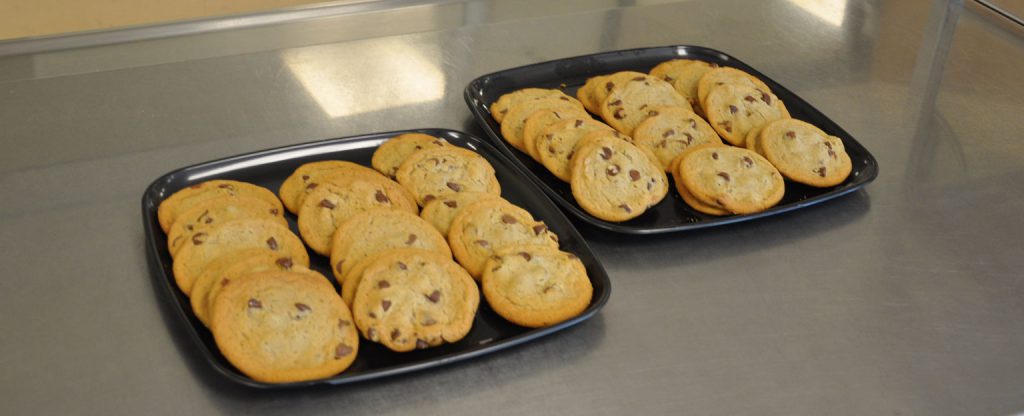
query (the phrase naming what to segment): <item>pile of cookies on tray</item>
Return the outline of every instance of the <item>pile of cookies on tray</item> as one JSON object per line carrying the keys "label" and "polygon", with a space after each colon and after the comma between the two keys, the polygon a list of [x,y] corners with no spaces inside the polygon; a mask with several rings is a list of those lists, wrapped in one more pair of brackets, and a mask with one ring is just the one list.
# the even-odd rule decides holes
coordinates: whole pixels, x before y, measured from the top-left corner
{"label": "pile of cookies on tray", "polygon": [[[489,162],[477,153],[425,134],[411,133],[390,138],[375,151],[370,168],[347,161],[318,161],[299,166],[281,185],[278,196],[257,185],[232,180],[211,180],[180,190],[164,200],[158,208],[158,220],[166,235],[176,284],[190,299],[195,316],[210,329],[220,351],[238,370],[258,381],[276,383],[318,379],[338,374],[350,366],[359,353],[360,337],[400,353],[459,341],[470,332],[480,303],[480,290],[493,310],[508,321],[527,327],[544,327],[568,320],[584,312],[594,292],[582,261],[573,254],[560,251],[558,237],[528,211],[502,198],[499,183]],[[330,259],[331,271],[341,290],[337,291],[326,276],[310,269],[306,247]],[[289,229],[284,210],[296,214],[300,238]]]}
{"label": "pile of cookies on tray", "polygon": [[628,70],[589,78],[573,98],[558,89],[527,88],[504,94],[489,107],[492,116],[501,126],[501,133],[506,142],[536,160],[559,179],[569,183],[576,202],[589,214],[606,221],[619,222],[637,218],[668,195],[668,173],[684,202],[695,211],[712,215],[752,214],[774,207],[785,195],[785,179],[814,187],[832,187],[845,181],[853,166],[841,140],[806,122],[791,118],[784,103],[759,78],[736,68],[722,67],[699,60],[675,59],[656,65],[648,74]]}

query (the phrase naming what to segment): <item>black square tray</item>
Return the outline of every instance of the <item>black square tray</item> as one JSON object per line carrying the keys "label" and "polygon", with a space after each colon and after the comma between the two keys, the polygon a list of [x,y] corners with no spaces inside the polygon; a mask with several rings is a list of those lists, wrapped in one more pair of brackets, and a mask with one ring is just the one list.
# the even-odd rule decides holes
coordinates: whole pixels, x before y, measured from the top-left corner
{"label": "black square tray", "polygon": [[[142,210],[150,269],[155,283],[162,287],[199,349],[217,371],[234,381],[248,386],[268,389],[327,384],[346,384],[416,371],[461,361],[512,347],[573,326],[593,316],[608,300],[611,290],[609,277],[586,243],[562,212],[493,147],[465,133],[441,129],[418,129],[327,140],[261,151],[195,165],[171,172],[154,181],[146,190],[142,199]],[[231,179],[249,182],[268,188],[276,194],[283,180],[302,164],[322,160],[346,160],[369,166],[372,154],[381,143],[391,137],[407,132],[419,132],[442,138],[455,145],[476,151],[492,164],[501,185],[503,197],[529,211],[559,236],[562,250],[575,253],[585,265],[594,290],[591,304],[580,316],[550,327],[534,329],[517,326],[506,321],[491,310],[483,297],[471,331],[464,339],[456,343],[408,353],[395,353],[378,344],[362,340],[356,361],[344,373],[325,379],[294,383],[272,384],[256,381],[238,371],[221,354],[210,332],[193,314],[188,297],[176,287],[172,271],[172,260],[166,247],[166,238],[157,221],[157,209],[161,201],[178,190],[196,183],[213,179]],[[312,253],[310,267],[329,277],[337,289],[327,258]],[[296,218],[290,212],[287,216],[291,229],[297,234]]]}
{"label": "black square tray", "polygon": [[[479,125],[483,128],[489,139],[520,167],[535,182],[568,212],[588,223],[610,231],[633,234],[650,234],[683,231],[734,223],[779,214],[817,204],[858,190],[877,177],[878,165],[872,154],[844,130],[822,113],[798,96],[748,65],[720,51],[704,47],[679,45],[607,52],[562,59],[509,69],[481,76],[469,83],[465,90],[465,99]],[[815,188],[786,180],[786,195],[774,208],[755,214],[718,217],[697,212],[684,203],[673,185],[664,200],[640,216],[626,222],[616,223],[599,219],[584,211],[576,202],[569,185],[556,177],[529,156],[510,146],[502,139],[500,126],[492,117],[488,107],[502,95],[525,87],[558,88],[573,96],[589,77],[627,70],[632,70],[646,73],[658,63],[679,58],[699,60],[743,70],[763,80],[785,104],[792,117],[808,122],[841,139],[853,163],[852,173],[844,183],[830,188]]]}

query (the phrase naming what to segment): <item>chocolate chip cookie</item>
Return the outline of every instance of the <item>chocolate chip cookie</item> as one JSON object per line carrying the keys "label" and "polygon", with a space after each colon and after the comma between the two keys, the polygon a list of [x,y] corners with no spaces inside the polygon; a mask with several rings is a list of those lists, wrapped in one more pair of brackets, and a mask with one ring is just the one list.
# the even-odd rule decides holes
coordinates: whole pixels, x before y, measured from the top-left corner
{"label": "chocolate chip cookie", "polygon": [[753,129],[778,119],[789,118],[789,114],[781,100],[769,92],[748,86],[732,85],[722,85],[713,89],[704,102],[704,107],[709,123],[723,139],[736,146],[743,146],[747,134]]}
{"label": "chocolate chip cookie", "polygon": [[837,137],[828,135],[820,129],[808,123],[794,119],[785,119],[773,122],[765,126],[760,135],[760,147],[764,156],[768,160],[787,178],[793,181],[816,187],[829,187],[837,185],[846,180],[852,169],[852,162],[844,147],[842,140]]}
{"label": "chocolate chip cookie", "polygon": [[418,248],[436,251],[451,257],[451,252],[443,236],[430,224],[414,214],[397,210],[371,210],[354,215],[340,226],[333,236],[330,255],[333,272],[339,282],[345,287],[347,273],[352,266],[360,260],[374,253],[393,248]]}
{"label": "chocolate chip cookie", "polygon": [[263,218],[273,220],[287,227],[287,222],[279,205],[272,204],[263,199],[240,196],[236,197],[220,197],[201,202],[179,215],[167,232],[168,250],[173,258],[181,246],[195,234],[206,232],[211,228],[221,223],[237,219],[254,218]]}
{"label": "chocolate chip cookie", "polygon": [[406,133],[394,137],[382,143],[374,153],[372,157],[371,164],[377,171],[389,177],[394,178],[397,171],[402,162],[410,155],[415,152],[425,148],[446,146],[448,143],[442,139],[425,134],[417,133]]}
{"label": "chocolate chip cookie", "polygon": [[411,192],[420,206],[441,195],[453,193],[470,192],[486,192],[500,195],[500,186],[493,168],[487,160],[475,152],[455,146],[446,146],[442,148],[420,150],[409,156],[399,169],[396,175],[398,182]]}
{"label": "chocolate chip cookie", "polygon": [[572,162],[572,178],[570,183],[574,197],[581,208],[598,218],[608,221],[617,222],[625,221],[641,215],[650,207],[661,201],[668,192],[668,181],[664,170],[642,150],[628,142],[603,135],[582,142]]}
{"label": "chocolate chip cookie", "polygon": [[322,176],[350,171],[353,175],[370,176],[380,174],[374,170],[352,162],[332,160],[307,163],[302,165],[298,168],[282,183],[278,193],[288,211],[297,214],[306,195],[312,192],[319,184]]}
{"label": "chocolate chip cookie", "polygon": [[308,270],[308,263],[304,263],[301,258],[295,259],[290,256],[266,249],[249,249],[233,253],[229,256],[222,256],[211,262],[195,280],[190,294],[190,301],[194,315],[206,326],[210,326],[210,314],[214,301],[222,288],[238,278],[248,273],[277,270],[282,271],[301,271]]}
{"label": "chocolate chip cookie", "polygon": [[768,161],[756,153],[747,149],[721,145],[701,145],[684,154],[679,163],[678,171],[684,186],[699,200],[705,204],[721,208],[736,214],[750,214],[766,210],[779,202],[784,194],[784,181],[777,169]]}
{"label": "chocolate chip cookie", "polygon": [[158,220],[162,229],[166,234],[179,215],[200,203],[214,198],[246,196],[261,199],[274,205],[278,210],[282,210],[281,201],[270,191],[265,188],[244,182],[229,180],[211,180],[190,186],[176,192],[161,202],[158,208]]}
{"label": "chocolate chip cookie", "polygon": [[471,329],[479,303],[479,292],[472,278],[448,257],[432,252],[421,251],[417,253],[406,252],[385,254],[378,258],[363,271],[362,278],[353,301],[353,309],[356,325],[367,340],[379,343],[396,352],[403,352],[457,342],[466,336]]}
{"label": "chocolate chip cookie", "polygon": [[536,221],[529,212],[504,200],[486,200],[473,203],[456,216],[449,231],[448,240],[456,259],[475,278],[482,276],[485,262],[497,250],[505,246],[519,244],[539,244],[558,248],[558,237],[542,222]]}
{"label": "chocolate chip cookie", "polygon": [[723,143],[718,135],[710,125],[695,113],[682,107],[663,107],[655,110],[655,114],[638,125],[633,134],[634,144],[647,149],[654,153],[658,162],[664,170],[669,171],[672,160],[688,147],[708,143]]}
{"label": "chocolate chip cookie", "polygon": [[633,78],[628,82],[612,90],[601,104],[601,116],[610,126],[628,136],[632,136],[634,128],[651,115],[656,108],[663,107],[681,107],[692,110],[688,101],[678,93],[671,85],[660,79],[647,75],[642,75]]}
{"label": "chocolate chip cookie", "polygon": [[349,367],[358,354],[359,338],[349,310],[327,280],[316,272],[290,272],[273,271],[246,275],[224,288],[214,304],[211,329],[217,345],[227,360],[242,372],[257,381],[279,383],[313,380],[333,376]]}
{"label": "chocolate chip cookie", "polygon": [[493,310],[504,318],[518,325],[535,328],[553,325],[575,317],[584,311],[590,303],[593,293],[593,289],[583,264],[576,256],[545,245],[513,245],[499,250],[486,263],[481,281],[485,298]]}
{"label": "chocolate chip cookie", "polygon": [[525,88],[502,95],[498,100],[489,107],[492,116],[498,123],[502,123],[505,116],[512,107],[520,103],[532,100],[545,99],[564,99],[561,97],[569,97],[559,90],[538,88]]}
{"label": "chocolate chip cookie", "polygon": [[555,124],[541,132],[537,139],[537,151],[540,161],[550,172],[563,181],[568,182],[571,178],[571,160],[575,154],[576,146],[584,137],[593,132],[602,131],[611,134],[620,134],[608,126],[595,120],[569,120]]}
{"label": "chocolate chip cookie", "polygon": [[443,236],[447,236],[449,230],[452,222],[457,215],[466,207],[479,200],[488,199],[501,199],[501,197],[495,194],[475,192],[460,193],[443,195],[429,202],[425,205],[419,216],[434,226]]}

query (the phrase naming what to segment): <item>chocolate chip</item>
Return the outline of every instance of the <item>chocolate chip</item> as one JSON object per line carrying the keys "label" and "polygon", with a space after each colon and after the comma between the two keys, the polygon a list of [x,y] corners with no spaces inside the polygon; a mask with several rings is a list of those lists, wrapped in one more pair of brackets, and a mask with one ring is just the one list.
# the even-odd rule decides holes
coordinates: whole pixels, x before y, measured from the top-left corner
{"label": "chocolate chip", "polygon": [[738,108],[736,106],[732,105],[730,105],[729,108],[730,113],[735,114],[738,110]]}
{"label": "chocolate chip", "polygon": [[429,301],[433,303],[437,303],[440,300],[441,294],[439,290],[435,290],[428,295],[426,297]]}
{"label": "chocolate chip", "polygon": [[209,223],[213,220],[210,220],[208,216],[209,212],[209,210],[205,210],[198,218],[197,216],[196,222],[203,222],[204,218],[208,219],[204,223]]}
{"label": "chocolate chip", "polygon": [[268,246],[271,250],[277,250],[278,248],[278,244],[275,238],[271,237],[266,240],[266,242]]}
{"label": "chocolate chip", "polygon": [[785,137],[788,138],[792,139],[796,137],[796,135],[794,131],[788,131],[785,133]]}
{"label": "chocolate chip", "polygon": [[620,169],[618,165],[613,165],[606,169],[606,171],[607,175],[611,176],[615,176],[616,175],[620,172]]}
{"label": "chocolate chip", "polygon": [[532,260],[532,256],[529,253],[525,252],[520,252],[517,254],[521,256],[528,262]]}
{"label": "chocolate chip", "polygon": [[450,208],[457,208],[458,206],[457,201],[449,200],[444,202],[444,205],[448,206]]}
{"label": "chocolate chip", "polygon": [[[368,339],[375,342],[379,340],[377,333],[376,328],[369,328],[366,335]],[[371,312],[370,315],[371,317],[375,318],[375,317]]]}
{"label": "chocolate chip", "polygon": [[667,141],[665,140],[660,140],[656,146],[656,147],[661,148],[665,148],[667,145]]}
{"label": "chocolate chip", "polygon": [[754,102],[757,100],[753,97],[748,95],[749,96],[745,96],[744,99],[745,100],[748,102]]}
{"label": "chocolate chip", "polygon": [[188,231],[192,231],[194,230],[194,226],[190,224],[189,224],[185,227]]}
{"label": "chocolate chip", "polygon": [[609,102],[609,106],[618,106],[622,105],[622,101],[620,99],[616,99],[616,100]]}
{"label": "chocolate chip", "polygon": [[666,76],[668,75],[664,76],[664,80],[669,83],[672,83],[674,80],[675,79],[670,76]]}
{"label": "chocolate chip", "polygon": [[718,160],[719,158],[719,156],[717,152],[713,152],[712,154],[712,158],[715,160]]}
{"label": "chocolate chip", "polygon": [[717,176],[721,177],[726,181],[730,181],[730,176],[728,173],[724,172],[718,172]]}
{"label": "chocolate chip", "polygon": [[687,133],[684,133],[682,134],[686,137],[686,141],[687,145],[691,145],[694,140],[694,139],[691,134]]}
{"label": "chocolate chip", "polygon": [[825,177],[826,175],[826,167],[823,166],[813,171],[816,172],[821,177]]}
{"label": "chocolate chip", "polygon": [[297,310],[301,312],[307,312],[311,311],[311,308],[307,305],[303,303],[295,303],[294,305]]}
{"label": "chocolate chip", "polygon": [[389,282],[385,280],[382,280],[378,282],[378,288],[381,289],[389,288],[391,286]]}
{"label": "chocolate chip", "polygon": [[396,329],[393,330],[390,335],[392,341],[393,341],[397,340],[400,336],[401,334],[400,330],[396,328]]}
{"label": "chocolate chip", "polygon": [[564,97],[560,97],[558,98],[564,101],[570,101],[568,97],[566,97],[562,96]]}
{"label": "chocolate chip", "polygon": [[505,214],[501,216],[501,221],[506,224],[514,224],[518,223],[517,219],[509,214]]}
{"label": "chocolate chip", "polygon": [[278,215],[279,215],[280,212],[279,209],[275,208],[272,208],[270,211],[271,214],[275,216]]}
{"label": "chocolate chip", "polygon": [[572,160],[574,155],[575,155],[575,149],[568,153],[566,157],[571,161]]}
{"label": "chocolate chip", "polygon": [[625,118],[625,110],[621,108],[619,108],[613,113],[613,117],[616,119],[621,119]]}
{"label": "chocolate chip", "polygon": [[674,129],[670,129],[663,133],[662,137],[665,138],[666,138],[675,134],[675,130]]}
{"label": "chocolate chip", "polygon": [[410,233],[405,243],[407,245],[412,245],[417,239],[417,235],[413,234]]}
{"label": "chocolate chip", "polygon": [[416,348],[419,349],[425,349],[429,347],[429,345],[426,341],[421,339],[417,339],[416,344]]}
{"label": "chocolate chip", "polygon": [[637,109],[642,110],[645,108],[649,106],[646,104],[644,104],[642,105]]}
{"label": "chocolate chip", "polygon": [[401,270],[407,270],[408,268],[406,264],[402,262],[397,262],[397,267]]}
{"label": "chocolate chip", "polygon": [[377,315],[373,312],[368,312],[368,314],[367,314],[370,318],[377,319]]}
{"label": "chocolate chip", "polygon": [[389,300],[384,300],[381,302],[381,306],[384,312],[387,312],[389,309],[391,305],[391,301]]}
{"label": "chocolate chip", "polygon": [[301,177],[303,181],[305,181],[309,180],[310,176],[308,175],[302,175]]}
{"label": "chocolate chip", "polygon": [[552,146],[549,145],[547,150],[552,154],[556,153],[556,149]]}
{"label": "chocolate chip", "polygon": [[691,128],[697,128],[697,124],[695,120],[694,119],[690,119],[689,121]]}
{"label": "chocolate chip", "polygon": [[476,240],[475,243],[480,246],[483,247],[488,247],[489,245],[489,243],[485,240]]}
{"label": "chocolate chip", "polygon": [[506,109],[502,109],[499,113],[504,115],[504,113],[505,115],[508,111],[507,107]]}
{"label": "chocolate chip", "polygon": [[341,275],[343,270],[342,267],[344,260],[341,260],[336,263],[335,268],[336,272],[340,275]]}
{"label": "chocolate chip", "polygon": [[[583,120],[576,120],[574,124],[575,127],[577,128],[583,125]],[[550,134],[549,137],[550,139]]]}
{"label": "chocolate chip", "polygon": [[632,168],[629,172],[630,177],[632,181],[636,181],[640,179],[641,175],[637,170],[633,169]]}
{"label": "chocolate chip", "polygon": [[385,193],[381,190],[377,190],[375,193],[375,197],[376,201],[383,203],[388,203],[392,202],[390,200]]}
{"label": "chocolate chip", "polygon": [[761,99],[763,101],[767,104],[770,105],[771,103],[771,99],[769,94],[765,92],[762,92]]}
{"label": "chocolate chip", "polygon": [[632,211],[630,207],[626,204],[621,204],[618,206],[627,212],[627,213],[631,213]]}
{"label": "chocolate chip", "polygon": [[289,257],[283,257],[278,259],[274,262],[283,269],[287,270],[292,268],[293,266],[293,262],[291,258]]}
{"label": "chocolate chip", "polygon": [[437,321],[434,319],[430,317],[427,317],[422,323],[423,326],[431,326],[437,324]]}
{"label": "chocolate chip", "polygon": [[548,285],[550,286],[546,286],[542,291],[542,293],[549,293],[552,289],[553,291],[554,286]]}
{"label": "chocolate chip", "polygon": [[316,183],[309,183],[308,185],[307,183],[306,190],[309,191],[314,189],[319,185]]}
{"label": "chocolate chip", "polygon": [[341,319],[338,320],[338,325],[337,325],[339,330],[344,331],[347,327],[351,325],[351,322],[347,320]]}
{"label": "chocolate chip", "polygon": [[208,235],[208,234],[204,232],[199,232],[201,233],[197,233],[192,236],[192,241],[194,245],[199,245],[203,243],[205,239],[202,239]]}
{"label": "chocolate chip", "polygon": [[646,187],[648,191],[649,191],[653,189],[654,182],[648,182],[648,183]]}
{"label": "chocolate chip", "polygon": [[449,188],[456,192],[460,192],[462,188],[461,185],[451,182],[449,182],[446,184],[448,188]]}
{"label": "chocolate chip", "polygon": [[753,163],[753,161],[750,157],[746,156],[745,155],[742,159],[742,160],[747,168],[752,167]]}
{"label": "chocolate chip", "polygon": [[352,347],[349,346],[344,343],[339,343],[335,350],[335,359],[340,359],[350,354],[354,351]]}
{"label": "chocolate chip", "polygon": [[602,147],[601,154],[602,159],[606,160],[610,159],[612,155],[612,151],[610,148],[606,147]]}
{"label": "chocolate chip", "polygon": [[256,309],[262,309],[262,305],[261,301],[258,300],[253,298],[250,298],[247,304],[249,308]]}
{"label": "chocolate chip", "polygon": [[614,83],[610,82],[607,82],[605,85],[605,87],[607,91],[611,91],[614,87]]}
{"label": "chocolate chip", "polygon": [[725,131],[731,133],[732,131],[732,126],[731,121],[726,121],[718,124],[722,125]]}
{"label": "chocolate chip", "polygon": [[230,283],[230,279],[225,278],[220,281],[220,286],[222,287],[226,286]]}
{"label": "chocolate chip", "polygon": [[536,235],[539,235],[544,232],[547,231],[548,227],[543,224],[539,224],[532,227],[532,228]]}
{"label": "chocolate chip", "polygon": [[429,194],[423,197],[423,200],[424,204],[433,200],[437,198],[433,195]]}
{"label": "chocolate chip", "polygon": [[827,152],[830,157],[834,159],[836,159],[837,158],[837,154],[832,150],[830,148]]}
{"label": "chocolate chip", "polygon": [[335,208],[336,206],[335,204],[330,201],[326,199],[323,199],[319,204],[319,206],[324,208],[331,209]]}
{"label": "chocolate chip", "polygon": [[235,188],[233,185],[229,184],[222,184],[217,187],[224,189],[235,190]]}

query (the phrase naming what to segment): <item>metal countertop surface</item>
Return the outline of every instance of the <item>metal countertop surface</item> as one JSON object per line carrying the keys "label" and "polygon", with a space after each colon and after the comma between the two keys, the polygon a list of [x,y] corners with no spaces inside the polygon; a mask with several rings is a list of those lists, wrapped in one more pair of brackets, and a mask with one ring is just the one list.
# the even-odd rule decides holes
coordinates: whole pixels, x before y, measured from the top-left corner
{"label": "metal countertop surface", "polygon": [[[659,1],[534,1],[385,2],[255,26],[223,24],[224,30],[166,35],[109,45],[0,56],[0,261],[5,275],[0,280],[0,414],[512,414],[1007,415],[1024,411],[1024,140],[1024,34],[1005,19],[959,1],[664,0]],[[453,128],[482,136],[463,100],[462,90],[471,79],[496,70],[601,51],[676,44],[704,45],[729,53],[785,85],[841,125],[878,157],[880,176],[863,190],[823,205],[757,221],[677,234],[653,236],[618,236],[576,223],[613,279],[612,297],[600,314],[578,327],[508,351],[429,371],[357,385],[272,392],[239,387],[215,372],[196,349],[147,267],[139,200],[147,184],[168,171],[200,162],[262,149],[329,138],[419,127]]]}

